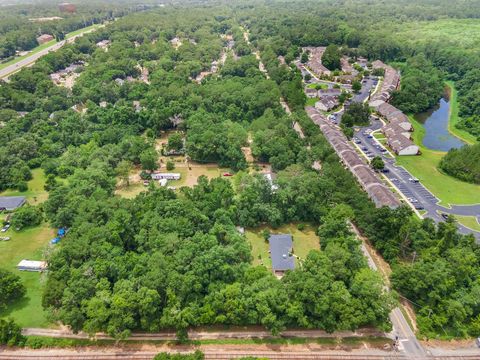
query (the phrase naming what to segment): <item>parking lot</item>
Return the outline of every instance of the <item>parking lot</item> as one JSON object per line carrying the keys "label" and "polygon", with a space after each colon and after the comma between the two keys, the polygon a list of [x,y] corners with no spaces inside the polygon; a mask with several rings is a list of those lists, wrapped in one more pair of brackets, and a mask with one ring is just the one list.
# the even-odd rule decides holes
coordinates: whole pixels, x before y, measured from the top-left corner
{"label": "parking lot", "polygon": [[[420,180],[416,178],[404,168],[396,165],[395,158],[391,156],[389,152],[372,134],[373,131],[380,129],[382,123],[378,120],[373,120],[370,126],[356,129],[353,141],[359,150],[370,160],[377,156],[381,157],[385,164],[384,174],[409,204],[417,211],[425,211],[424,217],[431,217],[435,222],[444,221],[447,214],[452,214],[478,216],[478,206],[453,206],[449,208],[438,205],[439,199],[432,194],[428,189],[424,187]],[[477,240],[480,241],[480,232],[474,231],[458,224],[459,232],[465,234],[473,233]]]}

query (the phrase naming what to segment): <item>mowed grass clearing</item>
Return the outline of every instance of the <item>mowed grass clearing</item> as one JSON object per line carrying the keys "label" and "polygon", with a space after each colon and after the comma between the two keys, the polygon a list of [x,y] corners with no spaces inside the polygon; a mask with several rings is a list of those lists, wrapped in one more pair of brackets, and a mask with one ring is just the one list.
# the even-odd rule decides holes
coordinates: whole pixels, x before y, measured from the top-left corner
{"label": "mowed grass clearing", "polygon": [[[270,269],[272,268],[269,250],[269,245],[268,241],[265,241],[262,235],[262,232],[265,228],[269,230],[271,234],[291,234],[293,239],[293,253],[301,259],[305,259],[308,254],[311,250],[320,250],[320,241],[318,237],[315,233],[315,228],[306,224],[304,229],[302,231],[298,230],[296,222],[291,224],[287,224],[275,229],[265,225],[250,229],[246,229],[245,233],[247,240],[251,245],[252,249],[253,265],[263,265]],[[298,260],[295,258],[296,264],[298,264]]]}
{"label": "mowed grass clearing", "polygon": [[28,203],[32,205],[36,205],[43,202],[48,199],[48,194],[44,188],[46,177],[43,170],[39,168],[32,170],[32,180],[28,181],[28,190],[24,192],[21,192],[17,190],[7,190],[0,193],[0,196],[25,196]]}
{"label": "mowed grass clearing", "polygon": [[480,203],[480,185],[477,185],[464,182],[443,173],[438,169],[438,165],[445,154],[445,152],[430,150],[422,145],[422,140],[425,133],[424,127],[411,116],[409,118],[414,128],[413,137],[413,141],[420,146],[422,154],[417,156],[396,156],[397,164],[403,166],[423,183],[424,186],[440,199],[440,203],[445,206],[456,204],[459,205],[475,204]]}
{"label": "mowed grass clearing", "polygon": [[459,223],[465,226],[470,229],[478,231],[480,231],[480,224],[475,216],[465,216],[455,215],[455,217]]}
{"label": "mowed grass clearing", "polygon": [[13,229],[8,230],[4,235],[12,238],[8,241],[0,241],[0,266],[15,273],[20,276],[27,290],[26,296],[21,300],[11,305],[5,310],[0,313],[0,317],[12,317],[21,327],[47,327],[51,326],[42,307],[41,302],[44,283],[46,279],[45,274],[34,272],[26,272],[17,270],[16,266],[22,259],[35,260],[40,260],[44,259],[44,252],[49,242],[55,235],[55,231],[46,224],[43,224],[37,227],[30,228],[17,232]]}

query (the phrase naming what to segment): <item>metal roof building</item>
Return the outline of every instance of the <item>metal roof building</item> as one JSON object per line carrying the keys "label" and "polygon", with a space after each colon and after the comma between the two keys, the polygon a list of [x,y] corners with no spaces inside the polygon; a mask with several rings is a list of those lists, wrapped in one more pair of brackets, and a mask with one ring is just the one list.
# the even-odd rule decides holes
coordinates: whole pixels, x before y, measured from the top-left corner
{"label": "metal roof building", "polygon": [[272,268],[275,274],[281,276],[287,270],[292,270],[295,266],[294,259],[292,255],[293,245],[292,236],[289,234],[280,234],[276,235],[271,235],[269,238],[269,245],[272,264]]}
{"label": "metal roof building", "polygon": [[26,200],[25,196],[0,196],[0,208],[4,208],[9,211],[15,210],[25,204]]}

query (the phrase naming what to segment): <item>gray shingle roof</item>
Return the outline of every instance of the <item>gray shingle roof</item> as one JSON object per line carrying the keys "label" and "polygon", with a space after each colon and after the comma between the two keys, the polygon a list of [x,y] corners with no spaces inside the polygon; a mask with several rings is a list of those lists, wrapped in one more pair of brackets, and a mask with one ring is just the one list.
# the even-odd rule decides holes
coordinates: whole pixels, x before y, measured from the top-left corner
{"label": "gray shingle roof", "polygon": [[271,235],[269,239],[270,250],[272,263],[272,267],[274,271],[281,271],[285,270],[294,269],[295,265],[293,256],[289,256],[292,251],[292,236],[289,234],[280,234],[278,235]]}
{"label": "gray shingle roof", "polygon": [[25,203],[26,199],[24,196],[0,196],[0,208],[5,208],[8,210],[13,210],[21,206]]}

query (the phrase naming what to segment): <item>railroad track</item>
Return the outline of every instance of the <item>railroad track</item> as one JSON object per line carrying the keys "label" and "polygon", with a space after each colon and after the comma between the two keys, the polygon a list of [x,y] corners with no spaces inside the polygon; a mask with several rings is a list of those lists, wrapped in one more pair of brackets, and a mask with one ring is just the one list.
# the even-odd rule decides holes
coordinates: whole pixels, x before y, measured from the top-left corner
{"label": "railroad track", "polygon": [[[417,357],[408,357],[402,354],[369,355],[365,354],[335,354],[307,352],[282,352],[260,351],[248,351],[240,352],[222,351],[217,352],[205,351],[205,360],[230,360],[250,356],[266,358],[270,360],[363,360],[422,360],[426,359],[431,360],[478,360],[480,355],[464,355]],[[37,353],[23,354],[15,354],[15,351],[0,352],[0,360],[102,360],[152,360],[157,352],[133,352],[97,353],[91,352],[63,354],[59,353],[53,354],[39,349]],[[189,353],[187,352],[178,352],[181,353]]]}

